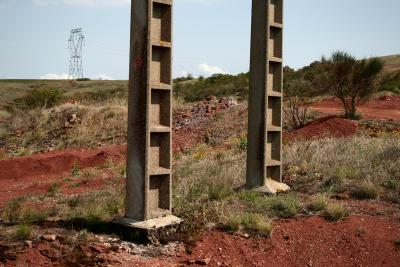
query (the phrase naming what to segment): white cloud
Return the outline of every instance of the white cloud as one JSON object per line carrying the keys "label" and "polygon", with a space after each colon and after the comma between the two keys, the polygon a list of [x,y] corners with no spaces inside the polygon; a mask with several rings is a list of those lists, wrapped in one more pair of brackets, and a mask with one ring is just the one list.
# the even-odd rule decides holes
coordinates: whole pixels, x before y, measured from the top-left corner
{"label": "white cloud", "polygon": [[114,80],[113,78],[105,74],[97,74],[99,75],[95,75],[94,78],[94,79],[99,80]]}
{"label": "white cloud", "polygon": [[217,66],[211,66],[206,63],[203,63],[198,65],[198,69],[204,74],[208,75],[217,74],[228,74],[228,72]]}
{"label": "white cloud", "polygon": [[186,70],[182,70],[178,72],[174,72],[174,78],[185,77],[187,77],[188,73]]}
{"label": "white cloud", "polygon": [[130,5],[131,0],[32,0],[35,5],[42,5],[40,6],[49,5],[56,5],[77,6],[81,6],[92,7],[103,6],[107,7],[116,6],[126,6]]}
{"label": "white cloud", "polygon": [[59,74],[49,73],[47,74],[46,74],[42,76],[40,76],[40,79],[47,80],[67,80],[69,76],[69,75],[65,73]]}

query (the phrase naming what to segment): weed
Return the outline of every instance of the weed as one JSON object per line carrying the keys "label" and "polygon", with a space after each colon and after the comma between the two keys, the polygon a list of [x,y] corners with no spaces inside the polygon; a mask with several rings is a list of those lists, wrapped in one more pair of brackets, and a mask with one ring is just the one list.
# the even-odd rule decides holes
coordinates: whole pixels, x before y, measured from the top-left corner
{"label": "weed", "polygon": [[286,196],[280,197],[281,196],[276,196],[269,199],[268,200],[269,204],[272,210],[275,214],[277,216],[281,218],[294,218],[300,211],[301,210],[301,206],[299,202],[295,197],[290,196]]}
{"label": "weed", "polygon": [[60,183],[56,182],[52,184],[49,187],[47,191],[48,195],[52,197],[56,196],[61,186]]}
{"label": "weed", "polygon": [[247,232],[254,234],[257,234],[263,236],[270,236],[273,228],[271,220],[260,214],[256,213],[245,213],[238,214],[231,214],[228,218],[226,222],[221,226],[225,231],[232,232],[237,232],[242,229]]}
{"label": "weed", "polygon": [[239,150],[245,151],[246,149],[247,151],[247,146],[248,140],[247,142],[247,137],[246,135],[242,135],[239,140],[238,146]]}
{"label": "weed", "polygon": [[27,224],[22,224],[18,225],[14,232],[10,235],[11,240],[26,240],[30,238],[32,234],[32,226]]}
{"label": "weed", "polygon": [[400,181],[394,180],[395,179],[391,179],[386,181],[382,184],[385,188],[392,190],[398,190],[400,187]]}
{"label": "weed", "polygon": [[326,196],[324,195],[317,195],[312,201],[312,202],[307,205],[307,208],[312,211],[317,212],[319,212],[325,210],[328,205],[328,201]]}
{"label": "weed", "polygon": [[330,221],[336,221],[341,220],[346,217],[347,213],[345,207],[339,204],[330,204],[324,209],[323,216],[324,218]]}
{"label": "weed", "polygon": [[71,172],[71,176],[74,177],[79,177],[81,172],[79,164],[76,160],[73,164]]}
{"label": "weed", "polygon": [[230,232],[235,232],[239,231],[241,224],[241,217],[238,215],[230,215],[225,223],[224,222],[223,228],[225,231]]}
{"label": "weed", "polygon": [[260,214],[252,213],[247,213],[243,215],[242,214],[241,223],[246,231],[257,234],[263,236],[271,236],[272,230],[273,229],[272,222],[271,220],[267,218]]}
{"label": "weed", "polygon": [[379,192],[377,186],[373,183],[369,181],[363,181],[363,182],[356,184],[353,188],[351,192],[351,194],[354,198],[361,199],[374,199],[378,198],[379,194]]}

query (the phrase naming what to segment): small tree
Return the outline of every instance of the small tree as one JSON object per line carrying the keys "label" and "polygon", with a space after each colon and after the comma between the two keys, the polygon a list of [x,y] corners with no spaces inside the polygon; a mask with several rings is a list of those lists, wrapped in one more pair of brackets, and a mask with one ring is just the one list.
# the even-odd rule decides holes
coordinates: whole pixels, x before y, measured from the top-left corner
{"label": "small tree", "polygon": [[380,59],[376,58],[369,59],[357,60],[352,56],[345,52],[338,51],[333,53],[330,59],[322,58],[322,70],[320,77],[316,81],[321,88],[325,88],[331,94],[339,98],[342,103],[345,113],[345,117],[355,119],[356,117],[357,106],[367,101],[375,91],[379,75],[383,68],[384,63]]}

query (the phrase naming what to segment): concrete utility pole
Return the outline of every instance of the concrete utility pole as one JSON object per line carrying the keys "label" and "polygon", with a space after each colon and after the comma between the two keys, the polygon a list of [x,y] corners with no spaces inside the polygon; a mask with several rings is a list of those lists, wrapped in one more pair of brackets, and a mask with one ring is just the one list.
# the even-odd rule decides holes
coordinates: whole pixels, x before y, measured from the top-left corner
{"label": "concrete utility pole", "polygon": [[258,188],[262,191],[272,193],[276,193],[278,187],[288,190],[286,185],[280,184],[282,177],[281,148],[282,148],[282,111],[283,63],[283,0],[253,0],[252,5],[251,59],[250,68],[250,82],[249,105],[248,128],[247,176],[247,188]]}
{"label": "concrete utility pole", "polygon": [[130,62],[129,90],[128,135],[127,184],[126,191],[126,213],[122,223],[136,228],[151,229],[179,223],[179,219],[171,215],[172,190],[171,185],[172,174],[171,170],[172,100],[172,0],[132,0]]}

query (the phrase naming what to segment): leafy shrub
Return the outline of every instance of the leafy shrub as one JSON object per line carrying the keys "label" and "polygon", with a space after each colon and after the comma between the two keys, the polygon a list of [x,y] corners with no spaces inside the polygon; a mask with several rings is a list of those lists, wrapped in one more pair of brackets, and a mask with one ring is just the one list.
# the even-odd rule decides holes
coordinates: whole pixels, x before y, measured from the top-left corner
{"label": "leafy shrub", "polygon": [[39,89],[35,89],[31,90],[28,94],[23,97],[16,100],[15,101],[17,105],[24,109],[45,108],[49,108],[54,106],[58,104],[62,101],[63,97],[63,93],[61,90],[53,88],[43,88]]}

